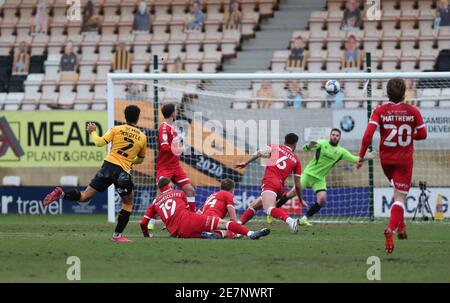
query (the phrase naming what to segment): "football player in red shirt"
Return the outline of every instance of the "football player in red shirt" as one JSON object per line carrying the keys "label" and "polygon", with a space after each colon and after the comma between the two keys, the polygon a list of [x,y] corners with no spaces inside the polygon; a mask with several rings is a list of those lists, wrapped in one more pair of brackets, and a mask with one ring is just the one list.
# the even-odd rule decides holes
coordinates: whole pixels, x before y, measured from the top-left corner
{"label": "football player in red shirt", "polygon": [[380,141],[379,150],[381,166],[385,175],[392,184],[394,188],[394,202],[391,209],[389,226],[385,228],[384,233],[386,240],[386,252],[392,253],[394,249],[394,233],[396,230],[398,239],[407,239],[406,226],[404,220],[404,204],[410,187],[413,170],[413,162],[414,140],[424,140],[427,136],[427,131],[420,112],[416,107],[403,102],[405,94],[405,84],[403,79],[399,78],[394,78],[388,81],[387,88],[388,102],[377,107],[373,112],[363,138],[359,154],[359,159],[357,163],[357,168],[361,167],[364,154],[369,146],[375,131],[379,126],[380,132]]}
{"label": "football player in red shirt", "polygon": [[[204,204],[197,213],[204,214],[209,216],[213,216],[222,219],[228,214],[231,221],[237,222],[237,217],[234,204],[234,196],[235,182],[231,179],[228,178],[221,181],[220,191],[215,192],[208,197]],[[231,232],[227,232],[217,231],[216,234],[221,238],[238,238],[241,236]],[[215,237],[212,234],[211,237]]]}
{"label": "football player in red shirt", "polygon": [[186,174],[181,167],[179,161],[179,155],[186,152],[185,146],[180,146],[181,140],[177,133],[173,124],[176,119],[177,111],[174,104],[165,104],[161,110],[164,118],[164,122],[160,126],[158,130],[158,155],[156,165],[156,178],[157,182],[161,177],[167,177],[184,191],[186,195],[190,210],[195,212],[195,190]]}
{"label": "football player in red shirt", "polygon": [[295,133],[290,133],[285,136],[284,145],[271,144],[264,149],[260,150],[247,161],[236,165],[236,168],[244,168],[250,163],[261,157],[269,157],[267,162],[264,176],[262,180],[262,190],[261,195],[263,207],[267,214],[275,218],[285,221],[295,234],[298,230],[298,220],[288,216],[284,210],[280,208],[276,208],[276,200],[284,194],[285,188],[285,181],[292,173],[294,176],[294,184],[296,193],[301,204],[302,202],[300,179],[302,169],[300,160],[294,153],[299,137]]}
{"label": "football player in red shirt", "polygon": [[[245,235],[252,239],[258,239],[269,234],[270,230],[266,228],[256,231],[251,231],[247,228],[235,222],[224,220],[214,216],[210,216],[203,214],[198,214],[190,211],[186,196],[183,191],[173,189],[173,183],[167,177],[161,177],[158,183],[159,195],[147,210],[141,221],[141,227],[144,237],[151,237],[148,228],[148,223],[150,219],[159,216],[165,225],[167,230],[172,237],[189,238],[199,238],[204,237],[203,234],[217,230],[226,230]],[[209,235],[204,238],[210,238]]]}

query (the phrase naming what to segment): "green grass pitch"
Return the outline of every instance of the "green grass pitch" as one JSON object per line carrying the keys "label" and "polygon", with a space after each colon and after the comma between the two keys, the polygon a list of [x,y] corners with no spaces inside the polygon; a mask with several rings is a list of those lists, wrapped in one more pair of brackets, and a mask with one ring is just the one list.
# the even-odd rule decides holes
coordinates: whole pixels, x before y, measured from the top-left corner
{"label": "green grass pitch", "polygon": [[[384,251],[384,239],[382,232],[386,222],[378,222],[367,224],[317,224],[311,227],[300,229],[298,234],[291,234],[286,225],[275,223],[270,227],[272,232],[268,237],[255,241],[248,239],[233,240],[171,239],[158,225],[152,239],[142,238],[137,222],[130,222],[125,234],[135,242],[126,244],[111,243],[110,238],[115,225],[106,223],[106,216],[28,216],[2,215],[0,221],[0,282],[67,282],[66,273],[69,267],[66,263],[68,256],[78,256],[81,261],[81,282],[367,282],[366,273],[370,266],[366,264],[368,256],[378,256],[381,261],[381,282],[450,282],[450,225],[444,223],[408,224],[409,240],[396,242],[396,249],[390,257]],[[254,229],[269,225],[264,222],[253,222],[249,226]]]}

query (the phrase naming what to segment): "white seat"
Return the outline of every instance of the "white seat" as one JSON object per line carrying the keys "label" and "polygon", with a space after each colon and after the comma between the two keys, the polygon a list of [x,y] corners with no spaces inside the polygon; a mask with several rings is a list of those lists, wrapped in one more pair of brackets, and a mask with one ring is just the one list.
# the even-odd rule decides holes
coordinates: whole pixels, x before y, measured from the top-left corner
{"label": "white seat", "polygon": [[450,107],[450,88],[443,88],[441,91],[441,97],[439,102],[439,106],[442,107]]}
{"label": "white seat", "polygon": [[435,107],[438,99],[441,93],[441,89],[439,88],[425,88],[420,95],[421,99],[420,103],[420,107]]}
{"label": "white seat", "polygon": [[19,176],[4,176],[2,182],[3,182],[3,186],[17,186],[17,187],[21,185],[21,177]]}
{"label": "white seat", "polygon": [[78,180],[78,176],[74,176],[69,175],[65,176],[61,176],[60,181],[60,186],[70,186],[77,187],[79,184]]}

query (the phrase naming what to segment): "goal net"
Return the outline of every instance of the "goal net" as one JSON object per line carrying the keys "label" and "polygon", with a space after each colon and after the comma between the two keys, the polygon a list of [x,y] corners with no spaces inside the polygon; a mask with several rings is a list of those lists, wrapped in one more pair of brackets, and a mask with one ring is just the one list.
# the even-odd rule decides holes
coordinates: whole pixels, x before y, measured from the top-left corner
{"label": "goal net", "polygon": [[[124,123],[123,109],[132,103],[141,107],[141,116],[138,126],[148,136],[148,149],[144,163],[133,167],[133,180],[136,186],[133,213],[134,220],[139,220],[156,194],[155,167],[157,152],[157,130],[162,121],[161,106],[173,102],[179,110],[175,127],[188,151],[179,158],[181,166],[191,180],[196,190],[197,208],[201,206],[208,196],[219,188],[220,180],[231,177],[237,184],[235,195],[236,210],[239,216],[260,194],[261,181],[265,167],[264,160],[254,162],[245,169],[236,169],[233,165],[249,158],[254,152],[270,143],[282,144],[285,133],[295,132],[300,138],[296,151],[304,168],[315,156],[314,152],[305,152],[301,149],[305,143],[322,139],[328,140],[331,128],[338,128],[343,132],[340,144],[357,156],[370,111],[382,102],[387,101],[386,84],[392,77],[402,77],[407,81],[406,101],[419,107],[427,125],[429,135],[426,141],[416,143],[415,163],[412,188],[407,203],[406,217],[439,215],[439,210],[447,211],[446,200],[450,193],[450,183],[448,176],[450,169],[450,73],[290,73],[280,74],[266,73],[244,74],[174,74],[156,73],[152,74],[108,74],[108,106],[109,126]],[[364,222],[376,217],[389,216],[392,199],[392,190],[380,167],[379,159],[375,159],[358,171],[352,163],[339,160],[326,177],[328,202],[312,220],[332,222]],[[111,187],[109,193],[109,220],[113,222],[122,202]],[[421,192],[418,187],[419,181],[427,182],[430,209],[418,208],[418,200]],[[291,216],[302,216],[307,210],[294,198],[283,206]],[[329,96],[324,89],[324,84],[331,79],[338,80],[342,90],[337,95]],[[311,206],[315,201],[315,194],[311,188],[304,188],[303,193],[305,201]],[[373,149],[378,150],[379,138],[376,133],[373,143]],[[286,189],[291,189],[293,180],[289,179]]]}

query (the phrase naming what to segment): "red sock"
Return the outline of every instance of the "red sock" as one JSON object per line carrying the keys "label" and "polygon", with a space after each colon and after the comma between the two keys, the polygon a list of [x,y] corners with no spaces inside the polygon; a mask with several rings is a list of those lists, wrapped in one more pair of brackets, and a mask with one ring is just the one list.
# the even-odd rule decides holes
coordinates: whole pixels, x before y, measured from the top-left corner
{"label": "red sock", "polygon": [[399,225],[403,222],[404,218],[404,210],[402,206],[401,207],[401,202],[395,202],[391,209],[390,219],[388,227],[391,228],[392,231],[395,231]]}
{"label": "red sock", "polygon": [[249,231],[249,229],[235,222],[229,222],[227,225],[227,230],[232,231],[232,232],[244,235],[247,235]]}
{"label": "red sock", "polygon": [[250,220],[255,214],[257,212],[252,208],[248,208],[241,217],[240,220],[242,224],[244,224]]}
{"label": "red sock", "polygon": [[277,208],[273,207],[271,210],[269,215],[270,215],[274,218],[276,218],[285,221],[289,217],[284,210],[285,209]]}

